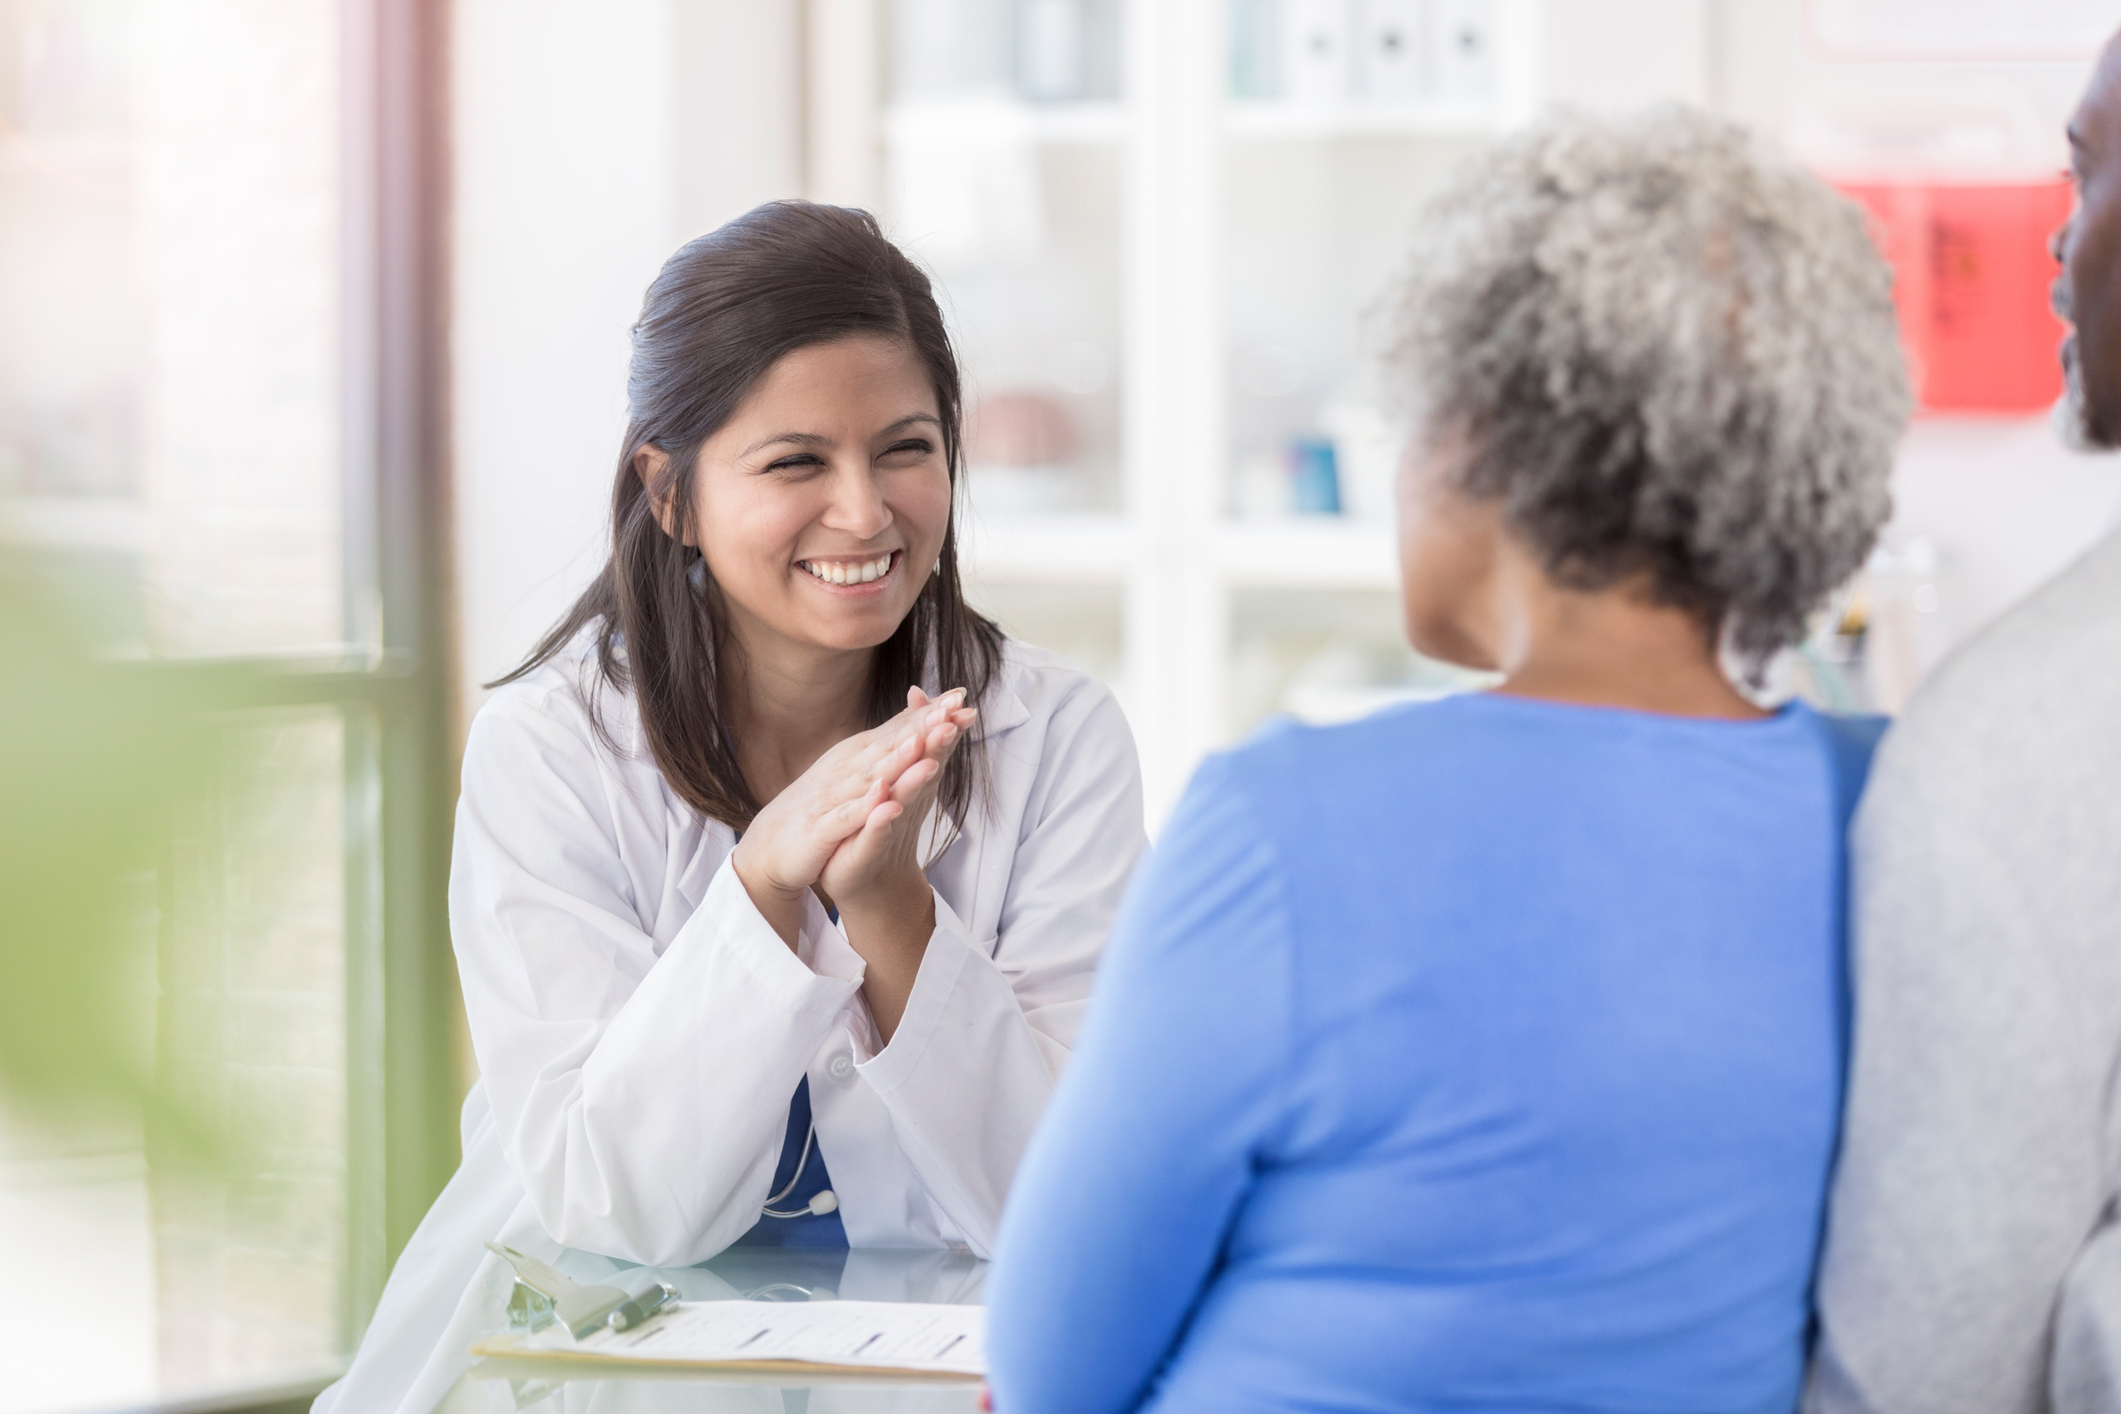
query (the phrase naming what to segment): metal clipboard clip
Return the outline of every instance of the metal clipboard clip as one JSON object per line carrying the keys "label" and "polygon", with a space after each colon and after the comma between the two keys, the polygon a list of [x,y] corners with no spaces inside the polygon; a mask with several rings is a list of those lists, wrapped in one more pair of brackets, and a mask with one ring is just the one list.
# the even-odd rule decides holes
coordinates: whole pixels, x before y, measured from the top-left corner
{"label": "metal clipboard clip", "polygon": [[557,1319],[577,1341],[603,1328],[621,1332],[644,1322],[659,1311],[679,1300],[679,1292],[672,1286],[637,1271],[619,1274],[616,1284],[579,1285],[536,1258],[499,1243],[487,1242],[486,1247],[509,1263],[517,1280],[509,1304],[510,1326],[534,1330]]}

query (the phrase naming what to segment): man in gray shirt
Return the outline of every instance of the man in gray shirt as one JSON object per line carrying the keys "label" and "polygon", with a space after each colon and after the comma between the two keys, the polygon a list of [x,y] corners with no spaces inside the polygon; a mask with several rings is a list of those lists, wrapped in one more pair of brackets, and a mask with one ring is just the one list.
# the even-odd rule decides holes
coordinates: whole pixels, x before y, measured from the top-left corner
{"label": "man in gray shirt", "polygon": [[[1949,661],[1887,735],[1858,818],[1854,850],[1854,1039],[1849,1099],[1818,1290],[1821,1327],[1806,1408],[1817,1414],[2000,1414],[2121,1410],[2121,1227],[2114,1208],[2121,1162],[2121,535],[2113,535]],[[2057,310],[2071,321],[2065,433],[2082,445],[2121,447],[2121,38],[2109,44],[2070,129],[2079,207],[2057,241]]]}

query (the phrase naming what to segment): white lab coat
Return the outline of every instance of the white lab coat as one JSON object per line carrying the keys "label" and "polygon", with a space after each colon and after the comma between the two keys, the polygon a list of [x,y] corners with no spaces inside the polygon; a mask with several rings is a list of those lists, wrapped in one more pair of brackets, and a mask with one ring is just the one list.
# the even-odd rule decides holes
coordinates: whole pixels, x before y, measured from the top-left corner
{"label": "white lab coat", "polygon": [[816,1130],[853,1247],[955,1247],[987,1255],[1015,1167],[1073,1043],[1104,937],[1145,840],[1137,754],[1110,690],[1048,652],[1011,641],[967,748],[988,752],[989,794],[927,874],[935,891],[936,927],[893,1040],[883,1047],[859,990],[864,964],[813,898],[793,953],[758,913],[729,864],[734,833],[681,803],[648,755],[630,695],[600,690],[608,744],[597,736],[586,704],[594,666],[586,637],[556,661],[497,693],[477,715],[466,750],[450,890],[452,929],[480,1077],[464,1104],[464,1163],[403,1253],[348,1377],[319,1398],[318,1411],[429,1410],[468,1362],[463,1347],[492,1313],[471,1295],[495,1284],[483,1243],[495,1239],[550,1257],[566,1246],[651,1265],[697,1264],[723,1250],[756,1222],[782,1148],[792,1093],[807,1072]]}

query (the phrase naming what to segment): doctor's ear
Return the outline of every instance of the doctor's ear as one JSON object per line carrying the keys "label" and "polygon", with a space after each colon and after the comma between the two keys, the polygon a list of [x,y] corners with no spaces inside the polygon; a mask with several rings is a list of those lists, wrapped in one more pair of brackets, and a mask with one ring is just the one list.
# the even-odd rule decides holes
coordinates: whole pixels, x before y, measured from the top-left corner
{"label": "doctor's ear", "polygon": [[[677,538],[670,459],[668,453],[652,445],[643,445],[633,456],[633,470],[640,481],[656,521],[666,535]],[[693,542],[689,537],[683,542],[689,545]]]}

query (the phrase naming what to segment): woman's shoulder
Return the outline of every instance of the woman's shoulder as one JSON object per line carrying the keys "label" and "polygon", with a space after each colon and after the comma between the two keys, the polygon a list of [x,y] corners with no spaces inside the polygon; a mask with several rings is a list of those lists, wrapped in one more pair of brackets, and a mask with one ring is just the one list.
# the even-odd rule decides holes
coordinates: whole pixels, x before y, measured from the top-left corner
{"label": "woman's shoulder", "polygon": [[514,748],[533,740],[552,746],[573,743],[584,756],[626,756],[636,751],[640,729],[631,691],[612,680],[603,660],[594,624],[530,670],[495,687],[473,717],[465,751],[468,761],[475,752],[514,754]]}
{"label": "woman's shoulder", "polygon": [[1880,718],[1831,716],[1796,701],[1757,721],[1737,722],[1545,701],[1478,691],[1389,707],[1352,721],[1321,725],[1274,718],[1224,755],[1235,778],[1277,808],[1417,793],[1430,801],[1494,791],[1530,774],[1548,791],[1565,790],[1572,781],[1605,791],[1616,771],[1648,789],[1664,787],[1667,775],[1689,783],[1704,754],[1752,763],[1822,762],[1842,793],[1860,789],[1884,724]]}
{"label": "woman's shoulder", "polygon": [[1057,719],[1077,724],[1104,717],[1124,728],[1124,720],[1111,687],[1099,676],[1070,662],[1054,651],[1005,635],[999,666],[980,704],[983,722],[990,735],[1033,720],[1050,724]]}
{"label": "woman's shoulder", "polygon": [[1109,696],[1110,691],[1104,680],[1088,670],[1071,663],[1056,651],[1005,634],[1001,640],[1001,660],[997,676],[997,682],[1006,682],[1028,701],[1034,697],[1043,702],[1057,701],[1079,693]]}
{"label": "woman's shoulder", "polygon": [[1342,762],[1356,771],[1373,770],[1382,762],[1432,754],[1451,756],[1469,735],[1481,735],[1490,728],[1478,693],[1398,703],[1346,721],[1312,722],[1281,714],[1268,718],[1240,742],[1221,754],[1242,774],[1270,778],[1292,771],[1308,777]]}

